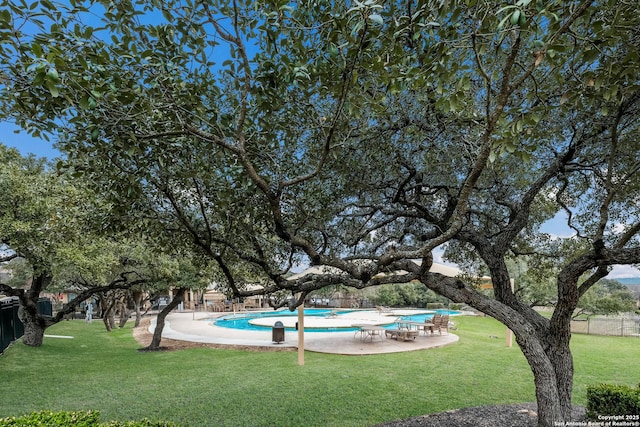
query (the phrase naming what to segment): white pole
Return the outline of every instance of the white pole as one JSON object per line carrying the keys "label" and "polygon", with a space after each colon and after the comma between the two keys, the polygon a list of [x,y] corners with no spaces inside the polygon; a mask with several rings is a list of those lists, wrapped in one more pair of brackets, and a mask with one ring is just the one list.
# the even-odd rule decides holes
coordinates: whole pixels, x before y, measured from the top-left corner
{"label": "white pole", "polygon": [[298,365],[303,366],[304,364],[304,301],[298,308]]}

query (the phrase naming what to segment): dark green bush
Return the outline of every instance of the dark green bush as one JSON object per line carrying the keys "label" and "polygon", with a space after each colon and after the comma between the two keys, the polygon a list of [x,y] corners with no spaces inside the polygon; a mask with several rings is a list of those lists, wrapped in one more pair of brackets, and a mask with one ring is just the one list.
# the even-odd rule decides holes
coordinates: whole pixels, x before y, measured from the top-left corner
{"label": "dark green bush", "polygon": [[97,411],[63,411],[59,412],[47,411],[41,411],[18,417],[11,417],[0,419],[0,427],[178,427],[175,423],[156,421],[145,419],[138,421],[110,421],[106,423],[100,423],[99,419],[101,414]]}
{"label": "dark green bush", "polygon": [[631,415],[640,414],[640,385],[635,389],[629,386],[608,384],[600,384],[587,387],[587,416],[591,419],[597,419],[598,415]]}

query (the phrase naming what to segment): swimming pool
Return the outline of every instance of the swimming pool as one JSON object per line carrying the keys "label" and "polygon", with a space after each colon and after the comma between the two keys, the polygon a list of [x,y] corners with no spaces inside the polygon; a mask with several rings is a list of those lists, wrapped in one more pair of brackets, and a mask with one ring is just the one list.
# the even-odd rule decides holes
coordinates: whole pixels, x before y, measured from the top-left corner
{"label": "swimming pool", "polygon": [[[298,316],[298,311],[278,310],[279,311],[237,313],[210,320],[213,325],[226,328],[242,330],[262,331],[271,330],[272,326],[264,326],[251,323],[252,319],[260,319],[272,317],[283,318],[281,317],[293,318]],[[448,310],[431,310],[426,313],[426,310],[415,314],[401,315],[393,315],[389,316],[389,323],[380,324],[385,328],[393,329],[398,327],[396,322],[399,318],[404,321],[423,322],[427,319],[430,319],[436,313],[454,315],[462,314],[458,311]],[[338,316],[356,312],[359,310],[355,310],[343,309],[345,310],[305,308],[304,311],[305,318],[311,317],[326,318],[334,315]],[[329,326],[316,327],[305,325],[305,332],[342,332],[355,331],[359,329],[351,326],[337,326],[333,327]],[[285,330],[295,330],[295,327],[287,327],[285,324]],[[356,321],[346,323],[361,323]]]}

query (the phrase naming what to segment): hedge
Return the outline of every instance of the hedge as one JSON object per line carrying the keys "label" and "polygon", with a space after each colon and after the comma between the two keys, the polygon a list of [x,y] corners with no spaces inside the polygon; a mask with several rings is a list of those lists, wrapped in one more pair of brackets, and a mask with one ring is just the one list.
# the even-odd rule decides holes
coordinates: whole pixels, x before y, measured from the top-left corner
{"label": "hedge", "polygon": [[62,411],[58,412],[50,411],[41,411],[17,417],[9,417],[0,419],[0,427],[104,427],[178,427],[175,423],[159,421],[152,421],[146,418],[139,421],[111,421],[104,423],[99,422],[100,414],[98,411]]}
{"label": "hedge", "polygon": [[427,309],[444,309],[444,304],[442,303],[427,303],[426,306]]}
{"label": "hedge", "polygon": [[640,385],[635,389],[631,387],[623,385],[603,384],[587,386],[587,416],[591,419],[598,419],[598,415],[619,416],[623,416],[636,415],[640,414]]}

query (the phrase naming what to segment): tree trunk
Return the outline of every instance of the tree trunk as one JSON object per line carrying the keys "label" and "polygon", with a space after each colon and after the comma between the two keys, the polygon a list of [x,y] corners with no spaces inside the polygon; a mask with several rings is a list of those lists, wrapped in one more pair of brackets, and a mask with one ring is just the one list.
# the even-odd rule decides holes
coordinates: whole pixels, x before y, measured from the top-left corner
{"label": "tree trunk", "polygon": [[564,425],[564,421],[568,421],[563,414],[561,402],[562,398],[558,388],[558,380],[556,374],[556,369],[552,362],[544,350],[544,345],[536,338],[531,336],[523,337],[514,331],[517,341],[524,355],[528,362],[534,376],[535,391],[538,408],[538,427],[551,427],[555,425]]}
{"label": "tree trunk", "polygon": [[108,292],[99,294],[100,299],[100,303],[102,314],[102,320],[104,324],[107,331],[110,332],[115,328],[115,304],[116,306],[115,293],[112,291]]}
{"label": "tree trunk", "polygon": [[27,292],[22,292],[18,295],[20,303],[18,312],[18,316],[22,323],[24,328],[23,343],[29,346],[38,347],[43,344],[44,333],[46,328],[52,323],[38,313],[37,304],[39,299],[40,291],[46,288],[51,281],[51,276],[46,274],[42,274],[33,277],[31,288]]}
{"label": "tree trunk", "polygon": [[115,311],[113,305],[110,309],[108,317],[107,315],[106,317],[109,324],[110,331],[114,329],[115,329],[116,325],[115,318]]}
{"label": "tree trunk", "polygon": [[119,309],[119,319],[118,326],[121,330],[124,327],[129,319],[131,312],[128,308],[126,303],[121,303]]}
{"label": "tree trunk", "polygon": [[550,352],[550,358],[555,370],[556,380],[560,407],[564,420],[571,421],[572,407],[572,403],[571,399],[573,386],[574,367],[572,354],[568,345],[566,347],[552,346]]}
{"label": "tree trunk", "polygon": [[102,320],[104,325],[107,332],[111,332],[113,328],[112,328],[110,323],[109,321],[109,317],[107,314],[107,312],[104,312],[103,315]]}
{"label": "tree trunk", "polygon": [[24,344],[29,346],[38,347],[43,344],[44,333],[47,326],[46,321],[37,312],[37,308],[35,304],[30,304],[25,307],[22,303],[18,311],[18,317],[23,322],[24,334],[22,338]]}
{"label": "tree trunk", "polygon": [[[427,275],[422,281],[427,287],[456,302],[465,303],[500,321],[512,331],[533,373],[538,407],[538,427],[553,427],[571,420],[571,394],[573,379],[573,364],[569,344],[570,339],[569,320],[565,321],[566,312],[556,314],[556,319],[549,321],[528,307],[520,305],[511,292],[507,274],[502,289],[495,289],[498,285],[500,276],[492,271],[492,278],[494,278],[494,291],[502,301],[484,296],[458,279]],[[570,312],[570,307],[565,311]]]}
{"label": "tree trunk", "polygon": [[138,291],[133,291],[132,301],[133,301],[135,313],[135,322],[134,327],[139,327],[142,318],[141,307],[141,302],[143,298],[143,296],[142,292]]}
{"label": "tree trunk", "polygon": [[102,320],[107,332],[111,332],[115,326],[115,320],[113,311],[114,307],[111,302],[107,302],[103,305],[102,316]]}
{"label": "tree trunk", "polygon": [[184,288],[179,288],[176,293],[172,300],[157,316],[156,326],[154,332],[152,340],[148,347],[146,347],[146,350],[151,350],[155,351],[161,349],[160,342],[161,344],[162,333],[165,323],[166,316],[183,301],[186,289]]}
{"label": "tree trunk", "polygon": [[565,420],[570,421],[572,410],[571,398],[573,386],[574,366],[572,353],[570,348],[571,330],[571,315],[577,304],[578,299],[576,295],[575,304],[566,304],[565,306],[558,308],[550,322],[548,345],[549,350],[547,352],[555,370],[556,379],[560,405]]}
{"label": "tree trunk", "polygon": [[135,308],[135,320],[134,327],[136,327],[140,326],[141,321],[142,317],[142,313],[140,307],[140,305],[136,303]]}
{"label": "tree trunk", "polygon": [[123,294],[119,307],[120,316],[119,319],[119,328],[123,328],[126,324],[130,318],[132,311],[130,308],[132,306],[136,309],[136,302],[134,298],[133,290],[125,290]]}
{"label": "tree trunk", "polygon": [[498,310],[492,314],[514,332],[516,340],[528,363],[533,373],[538,407],[538,427],[552,427],[556,425],[563,425],[571,420],[572,410],[571,393],[572,395],[574,369],[572,354],[570,350],[570,317],[565,319],[565,314],[556,315],[552,321],[543,321],[546,325],[542,326],[537,318],[525,313],[520,317],[512,315],[505,315]]}

